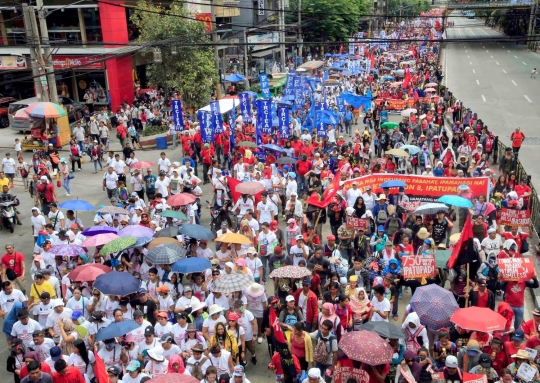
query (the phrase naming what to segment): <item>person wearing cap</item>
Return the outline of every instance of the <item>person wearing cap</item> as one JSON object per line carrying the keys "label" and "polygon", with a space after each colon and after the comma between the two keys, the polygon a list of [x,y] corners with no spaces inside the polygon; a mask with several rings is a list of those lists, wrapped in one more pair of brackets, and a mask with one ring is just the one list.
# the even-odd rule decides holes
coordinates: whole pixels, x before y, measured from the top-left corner
{"label": "person wearing cap", "polygon": [[245,332],[245,345],[246,349],[250,351],[251,355],[251,360],[252,364],[256,365],[257,363],[255,344],[257,341],[258,326],[257,321],[255,317],[252,312],[244,308],[244,304],[242,300],[236,300],[234,303],[234,308],[232,312],[236,313],[238,316],[238,324],[244,328]]}
{"label": "person wearing cap", "polygon": [[157,318],[157,322],[154,327],[155,335],[158,338],[162,338],[165,334],[169,334],[171,333],[172,325],[173,324],[168,321],[168,312],[166,311],[159,311],[156,316]]}
{"label": "person wearing cap", "polygon": [[145,313],[146,318],[153,326],[156,324],[156,320],[155,313],[158,309],[157,304],[153,299],[149,299],[149,294],[146,288],[142,287],[138,290],[138,297],[132,300],[131,303],[132,307]]}
{"label": "person wearing cap", "polygon": [[142,372],[141,363],[136,359],[132,359],[125,368],[127,372],[122,378],[122,381],[126,383],[139,383],[142,378],[146,377],[151,378],[147,374]]}
{"label": "person wearing cap", "polygon": [[296,305],[295,297],[292,295],[288,295],[285,299],[286,304],[284,308],[280,312],[279,317],[279,321],[284,332],[286,330],[293,331],[295,323],[300,322],[304,322],[304,317],[301,309],[298,307]]}
{"label": "person wearing cap", "polygon": [[[515,361],[513,363],[509,364],[507,368],[514,379],[514,381],[523,382],[538,382],[539,378],[538,368],[535,362],[527,350],[521,350],[518,351],[510,357]],[[534,372],[532,379],[528,380],[523,379],[518,376],[518,371],[522,364],[527,364],[531,367]]]}
{"label": "person wearing cap", "polygon": [[537,306],[532,312],[532,319],[523,322],[521,327],[524,332],[525,338],[525,339],[529,339],[534,337],[534,335],[540,333],[539,329],[540,327],[540,306]]}
{"label": "person wearing cap", "polygon": [[222,323],[226,323],[225,317],[223,313],[225,308],[215,303],[209,307],[208,312],[208,317],[204,320],[202,328],[202,334],[207,341],[210,342],[215,330],[216,323],[220,322]]}
{"label": "person wearing cap", "polygon": [[510,341],[504,342],[504,347],[507,357],[507,365],[515,361],[513,354],[517,354],[520,350],[524,350],[526,346],[525,343],[525,335],[523,329],[516,329],[513,334]]}
{"label": "person wearing cap", "polygon": [[45,361],[50,355],[50,351],[55,345],[54,341],[50,338],[45,338],[44,334],[44,330],[35,330],[32,334],[32,341],[29,346],[31,348],[38,354],[38,360],[41,362]]}
{"label": "person wearing cap", "polygon": [[304,236],[300,234],[296,236],[295,240],[296,244],[291,247],[288,252],[293,261],[293,266],[298,266],[299,259],[303,259],[307,261],[310,252],[310,248],[305,244],[305,240]]}
{"label": "person wearing cap", "polygon": [[296,217],[303,217],[303,211],[302,202],[298,199],[298,195],[296,191],[291,191],[289,196],[287,198],[283,212],[286,218],[288,219]]}
{"label": "person wearing cap", "polygon": [[28,310],[24,309],[20,309],[17,314],[17,322],[14,323],[11,332],[11,337],[21,339],[26,346],[30,346],[33,339],[32,334],[37,330],[42,330],[41,325],[35,320],[30,318]]}
{"label": "person wearing cap", "polygon": [[463,379],[462,375],[463,371],[459,366],[457,357],[453,355],[448,355],[445,360],[445,366],[442,370],[444,377],[445,382],[459,382],[463,383]]}
{"label": "person wearing cap", "polygon": [[468,373],[474,366],[478,365],[479,358],[482,351],[477,340],[471,339],[467,342],[466,346],[461,348],[457,356],[459,368]]}
{"label": "person wearing cap", "polygon": [[307,378],[302,381],[301,383],[325,383],[325,380],[321,374],[321,370],[318,368],[312,368],[307,371]]}
{"label": "person wearing cap", "polygon": [[164,333],[161,337],[159,341],[163,349],[163,354],[166,359],[169,360],[175,355],[177,356],[181,353],[181,349],[180,348],[177,344],[173,344],[173,338],[169,331],[168,333]]}
{"label": "person wearing cap", "polygon": [[[121,359],[122,353],[122,346],[116,342],[115,337],[110,339],[106,339],[102,341],[105,347],[101,346],[98,352],[98,356],[102,359],[106,367],[109,368],[114,366],[120,369],[122,365]],[[138,351],[142,352],[141,350]]]}
{"label": "person wearing cap", "polygon": [[133,336],[135,345],[137,345],[144,341],[145,341],[145,332],[148,327],[152,327],[152,324],[144,318],[144,313],[140,310],[135,310],[133,313],[133,320],[140,326],[128,333]]}
{"label": "person wearing cap", "polygon": [[358,197],[361,197],[363,193],[362,192],[358,187],[358,182],[353,180],[352,184],[352,188],[348,189],[345,193],[345,199],[349,207],[354,207]]}
{"label": "person wearing cap", "polygon": [[198,379],[200,374],[205,375],[209,367],[212,367],[212,363],[209,357],[202,355],[206,348],[200,343],[195,343],[190,350],[190,355],[187,359],[185,365],[187,371],[194,377]]}

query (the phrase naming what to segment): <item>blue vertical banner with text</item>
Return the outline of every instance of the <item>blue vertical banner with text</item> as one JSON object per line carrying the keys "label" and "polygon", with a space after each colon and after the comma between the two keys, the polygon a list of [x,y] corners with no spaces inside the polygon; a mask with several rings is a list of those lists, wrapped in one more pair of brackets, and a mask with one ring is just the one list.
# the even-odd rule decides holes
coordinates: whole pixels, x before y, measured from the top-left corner
{"label": "blue vertical banner with text", "polygon": [[268,99],[271,97],[268,79],[268,75],[266,74],[260,74],[259,77],[261,91],[263,98]]}
{"label": "blue vertical banner with text", "polygon": [[243,119],[243,123],[251,123],[252,118],[251,115],[251,107],[249,95],[248,93],[241,93],[239,94],[240,106],[241,114]]}
{"label": "blue vertical banner with text", "polygon": [[184,126],[182,108],[181,100],[172,100],[171,102],[171,106],[173,118],[174,123],[175,131],[182,131],[184,128]]}
{"label": "blue vertical banner with text", "polygon": [[201,138],[204,143],[210,143],[214,141],[214,131],[212,127],[212,114],[207,111],[199,110],[197,113],[200,126]]}
{"label": "blue vertical banner with text", "polygon": [[257,100],[258,121],[259,131],[263,134],[272,134],[272,117],[271,113],[272,105],[272,100]]}
{"label": "blue vertical banner with text", "polygon": [[280,137],[282,138],[289,139],[290,137],[290,128],[289,109],[285,107],[279,107],[278,110],[278,117],[279,125]]}
{"label": "blue vertical banner with text", "polygon": [[320,137],[326,137],[326,129],[325,125],[323,121],[323,115],[322,113],[318,113],[318,111],[322,111],[326,109],[326,106],[324,101],[322,101],[316,104],[316,122],[317,136]]}
{"label": "blue vertical banner with text", "polygon": [[345,103],[342,97],[336,97],[336,102],[338,109],[339,112],[341,113],[345,112]]}
{"label": "blue vertical banner with text", "polygon": [[288,76],[287,77],[285,85],[285,95],[293,95],[294,89],[294,81],[295,75],[290,73],[286,75]]}
{"label": "blue vertical banner with text", "polygon": [[220,109],[219,101],[211,101],[210,104],[211,113],[212,117],[212,121],[211,125],[214,134],[222,134],[223,132],[223,124]]}

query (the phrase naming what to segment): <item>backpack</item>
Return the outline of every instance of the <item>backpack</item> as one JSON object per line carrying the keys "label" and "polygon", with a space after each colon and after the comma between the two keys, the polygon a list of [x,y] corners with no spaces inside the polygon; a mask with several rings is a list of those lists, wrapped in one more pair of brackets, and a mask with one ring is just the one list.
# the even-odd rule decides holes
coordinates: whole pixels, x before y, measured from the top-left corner
{"label": "backpack", "polygon": [[201,381],[204,377],[201,366],[204,365],[207,360],[207,357],[203,357],[200,361],[201,362],[191,363],[187,363],[187,366],[191,366],[192,367],[190,372],[193,377]]}
{"label": "backpack", "polygon": [[407,349],[413,351],[417,355],[418,351],[422,346],[419,341],[417,335],[425,328],[422,324],[413,335],[408,327],[408,325],[405,329],[405,331],[407,335],[406,343],[406,347]]}
{"label": "backpack", "polygon": [[486,138],[485,143],[485,149],[486,153],[491,153],[493,149],[494,139],[494,138],[490,136]]}
{"label": "backpack", "polygon": [[488,271],[486,276],[490,279],[487,280],[487,287],[492,290],[497,288],[498,286],[498,276],[497,267],[490,267],[487,261],[483,263],[486,265]]}
{"label": "backpack", "polygon": [[396,232],[400,229],[399,220],[397,217],[391,217],[389,222],[388,224],[387,231],[389,236],[393,235]]}
{"label": "backpack", "polygon": [[296,315],[296,311],[295,309],[295,314],[287,314],[284,320],[284,323],[291,326],[295,326],[294,325],[298,320]]}
{"label": "backpack", "polygon": [[382,208],[378,213],[377,218],[378,223],[383,224],[387,221],[388,215],[386,209],[386,204],[383,210]]}
{"label": "backpack", "polygon": [[313,355],[313,359],[317,362],[322,364],[326,364],[328,357],[330,353],[328,350],[327,346],[327,342],[331,342],[335,339],[336,339],[334,335],[331,334],[329,338],[325,339],[321,336],[321,332],[319,330],[317,337],[318,341],[316,346],[315,347]]}

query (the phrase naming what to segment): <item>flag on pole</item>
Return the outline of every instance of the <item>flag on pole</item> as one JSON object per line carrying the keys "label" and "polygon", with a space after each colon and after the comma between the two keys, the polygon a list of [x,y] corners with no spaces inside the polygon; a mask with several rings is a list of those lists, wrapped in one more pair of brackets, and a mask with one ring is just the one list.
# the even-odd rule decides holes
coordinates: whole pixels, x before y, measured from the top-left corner
{"label": "flag on pole", "polygon": [[108,383],[110,382],[108,373],[105,365],[103,361],[99,356],[97,351],[95,350],[94,349],[95,362],[94,373],[96,380],[100,383]]}
{"label": "flag on pole", "polygon": [[473,224],[470,215],[467,215],[465,223],[459,239],[455,246],[447,263],[448,268],[453,268],[456,264],[461,265],[473,262],[475,255],[474,249],[473,234]]}
{"label": "flag on pole", "polygon": [[285,383],[294,383],[296,376],[296,369],[293,358],[287,343],[285,336],[281,327],[281,325],[273,308],[269,308],[269,321],[274,333],[274,337],[276,349],[280,356],[284,377]]}

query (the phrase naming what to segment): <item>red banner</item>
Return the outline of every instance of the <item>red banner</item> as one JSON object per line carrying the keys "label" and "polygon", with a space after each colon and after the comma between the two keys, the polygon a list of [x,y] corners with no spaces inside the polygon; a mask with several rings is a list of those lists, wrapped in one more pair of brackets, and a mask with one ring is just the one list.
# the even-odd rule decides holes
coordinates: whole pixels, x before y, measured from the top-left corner
{"label": "red banner", "polygon": [[365,231],[367,227],[367,220],[365,219],[353,217],[347,217],[346,224],[348,228],[353,228],[357,230],[361,229]]}
{"label": "red banner", "polygon": [[484,374],[473,374],[465,372],[463,372],[463,383],[488,383],[487,378],[488,377]]}
{"label": "red banner", "polygon": [[500,270],[499,279],[502,281],[516,281],[529,280],[533,278],[535,270],[533,260],[530,258],[503,258],[497,260],[499,269]]}
{"label": "red banner", "polygon": [[512,209],[502,208],[500,211],[500,218],[498,223],[501,225],[515,226],[520,227],[529,227],[531,223],[530,216],[530,210],[516,210]]}
{"label": "red banner", "polygon": [[[404,181],[407,185],[405,188],[405,193],[409,198],[409,204],[417,201],[432,202],[445,195],[458,195],[458,186],[465,184],[469,186],[472,193],[475,197],[481,194],[488,195],[489,178],[485,177],[469,178],[447,177],[431,177],[415,175],[402,175],[379,173],[377,174],[364,176],[345,181],[343,184],[343,190],[351,189],[353,180],[357,182],[360,189],[365,192],[365,186],[371,186],[374,193],[378,192],[381,184],[387,181],[394,180]],[[389,194],[397,194],[397,188],[391,188]]]}
{"label": "red banner", "polygon": [[433,277],[437,275],[437,271],[435,257],[432,253],[429,255],[422,255],[406,256],[402,257],[402,265],[403,275],[405,279],[429,278]]}
{"label": "red banner", "polygon": [[357,383],[368,383],[370,380],[369,375],[366,371],[362,369],[358,369],[351,367],[340,367],[335,370],[333,375],[335,383],[346,383],[350,381],[354,381]]}
{"label": "red banner", "polygon": [[93,56],[71,55],[53,55],[53,67],[56,69],[66,69],[70,68],[79,69],[104,69],[104,57],[100,55],[101,56]]}
{"label": "red banner", "polygon": [[[414,99],[412,97],[406,100],[388,99],[376,99],[375,102],[378,105],[382,105],[386,102],[386,109],[391,110],[401,110],[413,107],[415,103]],[[417,99],[422,103],[425,100],[436,103],[438,102],[439,96],[434,96],[430,98],[428,97],[421,98]]]}
{"label": "red banner", "polygon": [[202,22],[202,23],[206,25],[206,32],[211,32],[212,30],[212,20],[211,13],[199,13],[195,15],[195,19]]}

